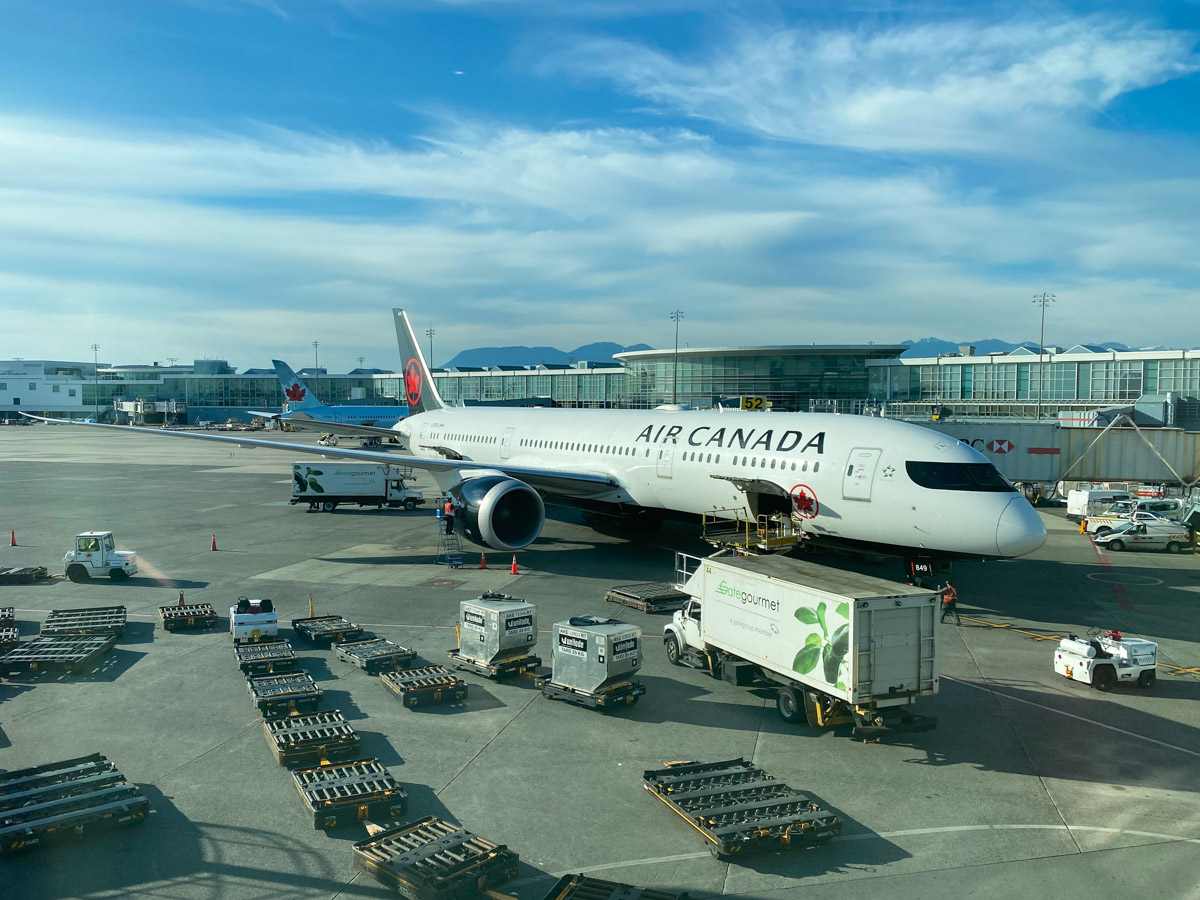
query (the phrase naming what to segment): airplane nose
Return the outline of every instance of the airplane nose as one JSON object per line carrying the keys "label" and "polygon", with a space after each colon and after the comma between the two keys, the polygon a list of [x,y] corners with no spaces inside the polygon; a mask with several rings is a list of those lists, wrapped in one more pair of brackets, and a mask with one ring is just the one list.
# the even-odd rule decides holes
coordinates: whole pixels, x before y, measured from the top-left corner
{"label": "airplane nose", "polygon": [[1004,557],[1019,557],[1035,551],[1043,545],[1047,538],[1045,527],[1038,514],[1025,499],[1018,497],[1012,499],[1001,515],[997,527],[996,538],[998,553]]}

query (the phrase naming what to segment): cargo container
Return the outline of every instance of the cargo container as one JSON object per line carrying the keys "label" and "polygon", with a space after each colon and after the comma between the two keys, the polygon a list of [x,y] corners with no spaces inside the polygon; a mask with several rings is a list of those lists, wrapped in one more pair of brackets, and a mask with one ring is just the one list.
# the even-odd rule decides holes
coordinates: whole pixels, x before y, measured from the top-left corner
{"label": "cargo container", "polygon": [[333,511],[338,505],[349,504],[368,506],[413,509],[425,502],[421,492],[408,487],[404,479],[390,465],[375,463],[352,463],[330,461],[317,463],[293,463],[292,496],[289,502],[294,505],[303,503],[313,510]]}

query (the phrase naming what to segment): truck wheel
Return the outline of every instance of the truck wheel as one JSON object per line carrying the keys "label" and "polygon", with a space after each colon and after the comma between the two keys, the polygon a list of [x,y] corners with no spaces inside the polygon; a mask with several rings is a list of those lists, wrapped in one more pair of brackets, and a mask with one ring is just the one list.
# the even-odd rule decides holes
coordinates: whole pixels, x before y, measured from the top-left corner
{"label": "truck wheel", "polygon": [[1166,552],[1173,554],[1179,553],[1183,546],[1177,542],[1169,542],[1166,546]]}
{"label": "truck wheel", "polygon": [[777,694],[777,710],[780,716],[785,722],[792,723],[799,722],[803,715],[801,706],[794,689],[787,687],[780,687]]}
{"label": "truck wheel", "polygon": [[1106,526],[1102,526],[1097,528],[1095,534],[1099,536],[1106,534],[1112,531],[1112,528]]}
{"label": "truck wheel", "polygon": [[1113,550],[1118,552],[1123,550],[1125,546],[1124,542],[1119,539],[1110,542],[1106,545],[1107,549]]}
{"label": "truck wheel", "polygon": [[664,639],[664,643],[668,660],[673,665],[682,665],[680,658],[680,648],[677,638],[672,634],[667,634]]}
{"label": "truck wheel", "polygon": [[336,508],[336,504],[332,501],[325,501],[321,503],[321,509],[326,512],[332,512]]}
{"label": "truck wheel", "polygon": [[1093,687],[1102,692],[1108,692],[1116,685],[1117,681],[1115,671],[1112,666],[1106,665],[1095,668],[1093,672],[1092,681]]}
{"label": "truck wheel", "polygon": [[112,581],[126,581],[130,576],[122,569],[113,569],[109,571],[109,576]]}
{"label": "truck wheel", "polygon": [[1137,681],[1139,688],[1148,689],[1154,687],[1156,680],[1156,672],[1153,670],[1145,670],[1139,674]]}
{"label": "truck wheel", "polygon": [[72,565],[67,568],[66,573],[69,580],[76,583],[81,583],[89,581],[90,576],[85,567],[81,565]]}
{"label": "truck wheel", "polygon": [[411,511],[415,510],[416,506],[415,501],[410,499],[405,501],[403,505],[406,511]]}

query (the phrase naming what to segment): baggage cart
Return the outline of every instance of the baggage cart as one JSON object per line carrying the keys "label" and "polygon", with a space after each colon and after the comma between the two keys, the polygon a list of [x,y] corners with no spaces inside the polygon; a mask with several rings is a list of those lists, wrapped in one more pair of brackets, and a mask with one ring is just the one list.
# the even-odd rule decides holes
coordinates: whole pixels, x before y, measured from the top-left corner
{"label": "baggage cart", "polygon": [[404,705],[410,708],[438,702],[457,702],[467,698],[468,686],[458,676],[441,666],[424,667],[383,673],[379,676],[384,685],[400,697]]}
{"label": "baggage cart", "polygon": [[591,692],[552,682],[553,674],[538,677],[535,683],[547,699],[562,700],[586,707],[606,709],[619,706],[636,704],[639,698],[646,693],[646,687],[636,680],[606,685],[595,692]]}
{"label": "baggage cart", "polygon": [[447,652],[454,668],[469,671],[491,678],[499,678],[535,670],[541,665],[541,659],[531,653],[537,639],[536,607],[526,601],[500,593],[488,591],[477,598],[460,602],[456,634],[459,646]]}
{"label": "baggage cart", "polygon": [[215,627],[218,623],[218,617],[212,604],[208,603],[183,604],[158,607],[163,629],[170,632],[188,629],[205,629]]}
{"label": "baggage cart", "polygon": [[126,606],[121,606],[66,610],[52,610],[39,632],[44,635],[123,635],[126,627]]}
{"label": "baggage cart", "polygon": [[286,767],[311,766],[357,757],[360,752],[361,739],[338,710],[267,720],[262,724],[273,753],[280,765]]}
{"label": "baggage cart", "polygon": [[116,644],[117,634],[103,635],[38,636],[12,649],[0,659],[0,667],[30,671],[45,669],[58,669],[72,671],[85,666],[98,656],[112,648]]}
{"label": "baggage cart", "polygon": [[149,810],[149,800],[116,769],[115,765],[100,753],[88,756],[0,774],[0,854],[9,854],[34,847],[58,837],[80,836],[93,831],[143,821]]}
{"label": "baggage cart", "polygon": [[312,643],[329,645],[361,637],[363,633],[363,628],[339,616],[327,615],[295,619],[291,621],[291,628]]}
{"label": "baggage cart", "polygon": [[293,772],[294,781],[305,805],[312,815],[314,828],[323,829],[356,822],[395,819],[401,817],[407,809],[407,794],[384,766],[373,758],[342,763],[332,763],[311,768],[299,769]]}
{"label": "baggage cart", "polygon": [[690,597],[671,583],[640,583],[614,587],[605,593],[605,600],[640,610],[647,613],[668,612],[681,609]]}
{"label": "baggage cart", "polygon": [[285,640],[267,643],[251,644],[239,643],[234,646],[235,656],[240,671],[247,675],[263,675],[287,673],[294,670],[298,661],[290,643]]}
{"label": "baggage cart", "polygon": [[416,658],[416,652],[382,638],[340,643],[335,646],[335,654],[339,659],[357,666],[370,675],[376,675],[382,672],[404,668]]}
{"label": "baggage cart", "polygon": [[448,650],[448,656],[454,669],[471,672],[490,678],[497,679],[536,671],[541,665],[542,661],[540,657],[529,655],[505,658],[486,663],[463,657],[459,648]]}
{"label": "baggage cart", "polygon": [[248,690],[256,705],[265,718],[271,718],[316,712],[323,694],[309,674],[300,672],[249,678],[247,682]]}
{"label": "baggage cart", "polygon": [[15,624],[15,607],[9,606],[11,607],[0,607],[0,627],[11,626]]}
{"label": "baggage cart", "polygon": [[15,622],[15,607],[0,607],[0,653],[4,653],[19,642],[19,630]]}
{"label": "baggage cart", "polygon": [[431,816],[375,834],[353,846],[355,865],[382,884],[393,889],[409,900],[473,900],[481,892],[515,878],[519,868],[519,856],[501,845],[473,834],[452,823]]}
{"label": "baggage cart", "polygon": [[744,759],[737,758],[713,763],[687,762],[671,763],[662,768],[643,772],[644,787],[685,819],[710,842],[710,851],[719,858],[762,850],[775,850],[819,844],[840,833],[843,823],[841,818]]}
{"label": "baggage cart", "polygon": [[617,883],[589,877],[581,874],[575,875],[568,874],[563,876],[541,900],[689,900],[688,893],[654,888],[640,888],[622,883]]}
{"label": "baggage cart", "polygon": [[47,568],[42,566],[12,567],[6,567],[0,566],[0,584],[31,584],[39,580],[50,577]]}

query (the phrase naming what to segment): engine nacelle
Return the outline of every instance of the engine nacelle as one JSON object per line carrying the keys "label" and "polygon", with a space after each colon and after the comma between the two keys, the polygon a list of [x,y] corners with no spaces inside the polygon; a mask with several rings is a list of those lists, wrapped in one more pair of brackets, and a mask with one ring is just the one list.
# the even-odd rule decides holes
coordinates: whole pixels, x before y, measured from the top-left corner
{"label": "engine nacelle", "polygon": [[447,492],[460,506],[456,529],[473,542],[492,549],[507,551],[519,550],[533,542],[539,535],[545,520],[544,504],[539,494],[525,482],[500,474],[464,479]]}

